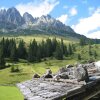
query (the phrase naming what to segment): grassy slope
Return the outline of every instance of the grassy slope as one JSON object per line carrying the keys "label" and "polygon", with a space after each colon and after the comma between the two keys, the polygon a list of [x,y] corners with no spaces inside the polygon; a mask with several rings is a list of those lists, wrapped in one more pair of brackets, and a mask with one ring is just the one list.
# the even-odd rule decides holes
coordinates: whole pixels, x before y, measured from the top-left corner
{"label": "grassy slope", "polygon": [[[68,36],[68,38],[60,36],[48,35],[38,35],[40,34],[36,35],[35,34],[33,35],[28,35],[24,36],[26,35],[16,36],[18,37],[12,36],[3,36],[6,38],[14,38],[18,41],[17,42],[22,39],[27,43],[28,43],[34,39],[36,39],[37,42],[41,42],[43,39],[44,41],[48,38],[53,39],[55,36],[59,42],[60,41],[62,37],[65,43],[77,42],[77,40],[73,38],[69,38]],[[0,38],[1,39],[4,37],[2,36]]]}
{"label": "grassy slope", "polygon": [[20,63],[22,62],[15,64],[20,67],[21,72],[17,73],[12,73],[10,72],[10,68],[5,68],[7,69],[0,70],[0,78],[1,76],[0,80],[0,84],[14,84],[18,82],[24,81],[32,78],[32,77],[34,73],[39,73],[37,74],[41,75],[45,73],[47,68],[49,68],[54,72],[52,73],[56,73],[60,67],[67,65],[65,64],[69,64],[72,63],[73,64],[77,61],[75,60],[61,60],[63,61],[57,60],[48,60],[43,62],[31,64],[25,63]]}
{"label": "grassy slope", "polygon": [[0,86],[0,100],[23,100],[23,96],[22,95],[19,91],[18,88],[10,86]]}

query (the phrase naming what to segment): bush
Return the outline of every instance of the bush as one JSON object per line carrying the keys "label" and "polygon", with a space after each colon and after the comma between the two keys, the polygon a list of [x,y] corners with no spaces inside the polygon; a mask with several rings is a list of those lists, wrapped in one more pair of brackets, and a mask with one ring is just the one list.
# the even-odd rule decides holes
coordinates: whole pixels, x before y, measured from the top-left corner
{"label": "bush", "polygon": [[18,67],[19,66],[11,66],[11,72],[19,72],[20,71]]}

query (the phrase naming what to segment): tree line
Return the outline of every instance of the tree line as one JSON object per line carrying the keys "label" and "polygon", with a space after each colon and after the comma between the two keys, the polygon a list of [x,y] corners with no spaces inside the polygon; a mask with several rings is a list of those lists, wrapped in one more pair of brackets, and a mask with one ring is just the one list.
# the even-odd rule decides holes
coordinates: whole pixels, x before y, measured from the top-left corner
{"label": "tree line", "polygon": [[47,38],[45,42],[43,39],[41,43],[37,43],[37,41],[35,39],[30,42],[28,46],[27,45],[23,40],[20,40],[19,43],[16,43],[16,39],[10,39],[6,38],[8,39],[3,38],[0,42],[0,69],[7,67],[5,65],[5,58],[9,58],[11,61],[15,61],[15,62],[19,60],[20,59],[24,59],[29,61],[30,62],[40,62],[43,58],[50,57],[54,57],[59,60],[62,60],[65,55],[66,57],[73,54],[74,52],[74,46],[71,44],[66,45],[63,41],[63,39],[62,39],[59,41],[58,42],[56,38],[50,39],[48,37],[48,40]]}

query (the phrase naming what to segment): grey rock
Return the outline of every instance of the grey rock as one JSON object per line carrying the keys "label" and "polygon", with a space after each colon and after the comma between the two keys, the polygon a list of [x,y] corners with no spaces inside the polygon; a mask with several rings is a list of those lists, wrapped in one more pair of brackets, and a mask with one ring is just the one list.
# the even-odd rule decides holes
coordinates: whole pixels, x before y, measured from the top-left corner
{"label": "grey rock", "polygon": [[41,77],[37,74],[34,74],[33,78],[39,78]]}
{"label": "grey rock", "polygon": [[63,67],[59,69],[58,73],[60,74],[67,71],[65,67]]}
{"label": "grey rock", "polygon": [[69,73],[61,73],[60,76],[61,79],[69,79],[68,74]]}
{"label": "grey rock", "polygon": [[70,65],[66,65],[66,69],[67,68],[75,67],[73,65],[69,64]]}
{"label": "grey rock", "polygon": [[34,23],[36,21],[34,17],[33,19],[33,16],[30,14],[26,12],[23,14],[23,18],[26,24],[30,25]]}
{"label": "grey rock", "polygon": [[24,21],[18,10],[16,8],[12,7],[13,8],[9,8],[6,13],[6,21],[10,23],[12,23],[16,25],[21,25],[25,22]]}
{"label": "grey rock", "polygon": [[54,77],[50,74],[46,74],[45,76],[44,74],[44,78],[52,78]]}
{"label": "grey rock", "polygon": [[49,68],[46,73],[47,74],[45,74],[40,78],[53,78],[52,72]]}
{"label": "grey rock", "polygon": [[79,65],[79,66],[75,68],[74,72],[75,78],[79,81],[84,81],[84,79],[87,83],[89,80],[89,78],[88,73],[86,68],[85,68],[81,65]]}
{"label": "grey rock", "polygon": [[46,73],[48,76],[48,74],[52,74],[52,72],[49,68]]}

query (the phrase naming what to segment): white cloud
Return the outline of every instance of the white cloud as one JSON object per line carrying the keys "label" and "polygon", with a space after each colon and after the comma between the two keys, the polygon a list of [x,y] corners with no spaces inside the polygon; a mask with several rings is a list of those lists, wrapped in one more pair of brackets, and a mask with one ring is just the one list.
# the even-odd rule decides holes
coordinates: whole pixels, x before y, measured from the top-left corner
{"label": "white cloud", "polygon": [[40,16],[49,14],[54,8],[55,6],[59,4],[59,1],[55,0],[34,0],[34,2],[30,2],[26,4],[18,4],[16,7],[20,12],[22,16],[25,12],[31,13],[29,14],[32,14],[33,17],[40,17]]}
{"label": "white cloud", "polygon": [[56,19],[60,21],[64,24],[66,23],[68,19],[68,15],[66,14],[62,15],[60,17],[56,18]]}
{"label": "white cloud", "polygon": [[[95,33],[96,32],[97,35],[98,32],[96,32],[97,30],[99,31],[98,29],[100,28],[100,8],[97,8],[96,11],[90,16],[86,18],[83,18],[79,20],[79,22],[77,23],[78,24],[72,25],[72,27],[77,33],[82,34],[87,36],[89,35],[89,38],[91,34],[93,36],[93,33]],[[90,33],[93,32],[92,34]],[[94,32],[93,32],[94,31]],[[100,34],[100,33],[99,34]],[[98,36],[97,36],[98,37]],[[100,38],[100,37],[99,38]]]}
{"label": "white cloud", "polygon": [[77,11],[76,7],[72,7],[69,12],[71,16],[73,16],[77,15]]}
{"label": "white cloud", "polygon": [[100,29],[99,31],[93,32],[92,33],[87,35],[87,37],[96,39],[100,39]]}

